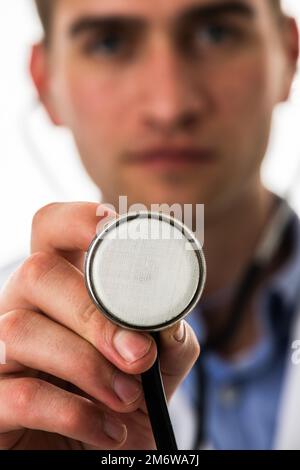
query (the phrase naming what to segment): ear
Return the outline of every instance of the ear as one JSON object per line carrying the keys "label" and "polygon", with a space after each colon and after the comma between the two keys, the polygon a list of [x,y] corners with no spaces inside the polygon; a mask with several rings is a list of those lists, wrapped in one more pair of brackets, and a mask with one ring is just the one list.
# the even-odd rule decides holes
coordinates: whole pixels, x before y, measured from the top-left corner
{"label": "ear", "polygon": [[62,124],[55,111],[53,101],[51,96],[50,81],[49,61],[47,47],[43,42],[37,44],[32,47],[30,62],[30,70],[31,76],[41,102],[45,108],[50,118],[54,125],[60,126]]}
{"label": "ear", "polygon": [[282,101],[286,101],[289,97],[293,80],[294,80],[297,69],[297,67],[299,56],[299,33],[298,29],[297,24],[294,18],[285,17],[283,27],[283,46],[286,59],[286,64],[284,86]]}

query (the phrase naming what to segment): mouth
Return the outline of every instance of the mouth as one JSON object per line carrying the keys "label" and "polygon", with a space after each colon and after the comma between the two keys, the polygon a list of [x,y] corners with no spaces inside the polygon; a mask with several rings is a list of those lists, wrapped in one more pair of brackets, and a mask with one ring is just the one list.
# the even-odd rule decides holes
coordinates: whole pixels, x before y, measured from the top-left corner
{"label": "mouth", "polygon": [[131,165],[138,165],[144,167],[158,169],[174,169],[178,168],[180,169],[198,166],[210,164],[215,161],[215,154],[211,151],[207,149],[203,149],[187,147],[183,147],[181,148],[157,148],[131,154],[128,160]]}

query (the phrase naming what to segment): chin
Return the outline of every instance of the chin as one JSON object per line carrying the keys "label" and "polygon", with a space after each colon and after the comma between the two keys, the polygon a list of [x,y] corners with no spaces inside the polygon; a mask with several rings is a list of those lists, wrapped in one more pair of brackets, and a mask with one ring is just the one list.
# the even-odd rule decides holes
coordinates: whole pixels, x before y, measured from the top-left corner
{"label": "chin", "polygon": [[127,172],[115,183],[115,188],[118,188],[118,194],[127,196],[129,207],[135,204],[142,204],[149,208],[154,204],[166,204],[171,206],[174,204],[190,204],[194,206],[197,204],[203,204],[208,208],[215,205],[217,199],[219,199],[224,185],[220,178],[212,177],[208,173],[189,175],[185,177],[182,175],[164,175],[164,177],[156,175],[148,175],[148,177],[138,178],[136,174]]}
{"label": "chin", "polygon": [[174,204],[181,204],[179,205],[189,204],[193,205],[206,203],[203,191],[199,191],[199,188],[187,187],[174,187],[174,188],[158,186],[152,186],[148,188],[143,188],[132,190],[128,192],[128,201],[129,205],[138,203],[143,204],[148,208],[154,204],[166,204],[171,206]]}

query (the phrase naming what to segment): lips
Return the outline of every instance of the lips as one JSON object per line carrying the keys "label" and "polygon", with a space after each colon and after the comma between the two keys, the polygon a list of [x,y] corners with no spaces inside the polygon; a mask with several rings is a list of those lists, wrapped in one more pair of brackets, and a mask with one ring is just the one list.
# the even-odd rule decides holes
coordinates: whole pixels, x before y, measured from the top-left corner
{"label": "lips", "polygon": [[151,165],[164,164],[171,165],[177,164],[184,165],[206,163],[210,162],[214,160],[214,156],[212,152],[205,149],[201,149],[186,147],[182,148],[156,148],[132,154],[130,160],[131,163],[136,164]]}

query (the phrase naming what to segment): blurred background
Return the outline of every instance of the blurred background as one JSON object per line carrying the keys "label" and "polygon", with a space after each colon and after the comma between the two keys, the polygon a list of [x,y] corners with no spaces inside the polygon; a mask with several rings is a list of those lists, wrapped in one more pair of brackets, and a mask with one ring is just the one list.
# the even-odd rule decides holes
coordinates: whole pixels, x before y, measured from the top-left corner
{"label": "blurred background", "polygon": [[[29,249],[31,220],[36,210],[48,203],[56,201],[99,200],[98,192],[86,174],[79,161],[71,138],[66,130],[53,128],[42,109],[36,103],[36,96],[28,75],[28,63],[31,44],[41,37],[41,28],[31,0],[1,0],[0,21],[0,55],[1,59],[0,102],[0,213],[1,220],[0,251],[0,268],[25,256]],[[297,75],[289,102],[278,107],[275,114],[271,142],[262,172],[265,183],[277,193],[284,194],[295,178],[300,159],[300,74]],[[296,17],[300,23],[300,0],[283,0],[284,8]],[[300,172],[298,172],[298,182],[295,186],[291,197],[292,206],[300,213]]]}

